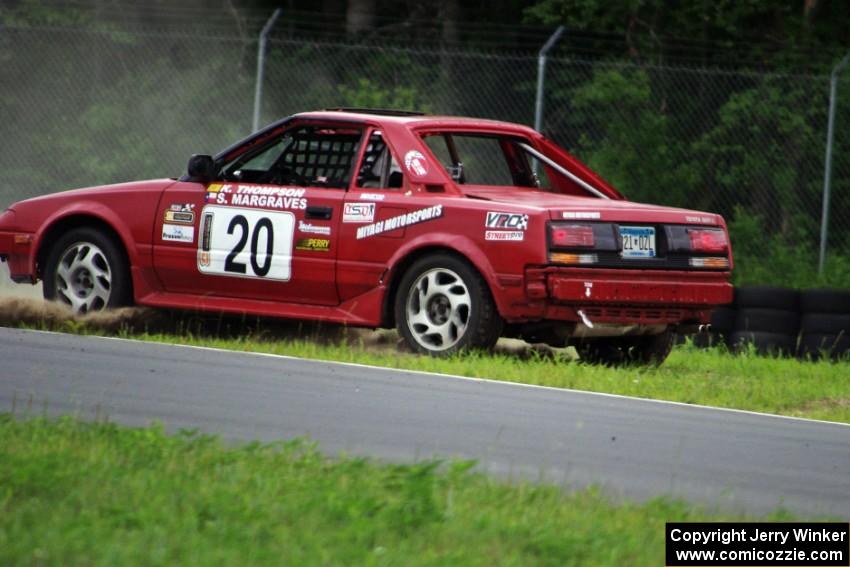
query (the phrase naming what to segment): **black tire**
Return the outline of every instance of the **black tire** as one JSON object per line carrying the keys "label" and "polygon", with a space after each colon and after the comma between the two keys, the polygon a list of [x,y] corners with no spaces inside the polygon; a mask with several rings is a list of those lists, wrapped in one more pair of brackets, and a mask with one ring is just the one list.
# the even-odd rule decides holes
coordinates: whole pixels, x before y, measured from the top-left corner
{"label": "black tire", "polygon": [[761,308],[743,308],[738,310],[733,331],[761,331],[796,336],[800,328],[800,316],[798,312]]}
{"label": "black tire", "polygon": [[800,351],[800,355],[804,357],[809,357],[815,360],[819,359],[824,355],[828,358],[837,359],[846,356],[850,349],[850,335],[810,334],[804,334],[801,340]]}
{"label": "black tire", "polygon": [[120,245],[112,238],[101,230],[90,227],[79,227],[64,233],[51,248],[47,256],[43,277],[43,295],[45,299],[66,304],[77,314],[81,314],[130,305],[132,301],[132,284],[127,260]]}
{"label": "black tire", "polygon": [[711,333],[728,336],[733,331],[737,315],[737,310],[730,306],[720,306],[713,311],[711,317]]}
{"label": "black tire", "polygon": [[[400,280],[394,306],[397,329],[409,347],[416,352],[437,356],[447,356],[463,350],[476,349],[492,349],[501,334],[503,323],[486,283],[474,268],[464,260],[450,254],[440,253],[423,257],[412,264]],[[468,306],[462,305],[468,295]],[[424,296],[427,305],[420,304]]]}
{"label": "black tire", "polygon": [[850,335],[850,314],[807,313],[802,316],[801,323],[801,328],[804,334],[809,334]]}
{"label": "black tire", "polygon": [[730,343],[734,349],[741,351],[746,350],[749,344],[753,344],[759,354],[766,355],[772,355],[781,354],[786,355],[796,353],[797,347],[797,337],[781,333],[777,333],[762,331],[735,331],[730,338]]}
{"label": "black tire", "polygon": [[576,344],[576,349],[582,361],[592,364],[599,364],[609,366],[619,366],[632,364],[641,365],[661,365],[670,353],[674,344],[675,334],[668,329],[659,334],[628,337],[618,337],[587,339]]}
{"label": "black tire", "polygon": [[760,308],[775,309],[791,311],[799,311],[800,301],[800,291],[793,289],[770,286],[747,286],[743,287],[736,287],[734,303],[737,308]]}
{"label": "black tire", "polygon": [[826,289],[810,289],[801,291],[800,309],[803,314],[810,313],[821,313],[850,314],[850,290]]}

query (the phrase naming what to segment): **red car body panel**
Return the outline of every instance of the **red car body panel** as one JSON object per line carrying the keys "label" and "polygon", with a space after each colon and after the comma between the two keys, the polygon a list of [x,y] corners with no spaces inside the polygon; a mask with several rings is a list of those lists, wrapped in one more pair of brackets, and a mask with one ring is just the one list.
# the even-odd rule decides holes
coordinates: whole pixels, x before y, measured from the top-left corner
{"label": "red car body panel", "polygon": [[[708,228],[726,231],[725,223],[719,215],[630,202],[590,169],[529,127],[487,120],[432,116],[389,116],[351,112],[327,111],[300,114],[272,126],[218,155],[215,163],[227,163],[301,125],[319,124],[331,128],[356,128],[363,138],[380,134],[403,172],[403,186],[394,188],[358,188],[353,175],[346,188],[218,181],[208,183],[163,179],[64,192],[18,202],[0,217],[0,251],[16,281],[36,282],[41,276],[47,249],[68,223],[94,223],[116,234],[130,261],[135,303],[142,305],[222,311],[334,322],[373,327],[392,324],[391,293],[411,259],[433,250],[449,250],[469,261],[486,281],[501,316],[510,324],[549,321],[580,322],[587,317],[610,324],[694,324],[707,322],[713,307],[731,302],[731,248],[720,255],[729,261],[725,270],[683,269],[681,265],[643,269],[640,262],[594,267],[555,265],[550,256],[550,225],[561,222],[629,224]],[[553,186],[547,191],[524,187],[459,184],[440,163],[422,137],[442,133],[466,133],[522,140],[609,199],[590,196],[581,184],[542,164]],[[287,250],[275,250],[274,262],[284,262],[287,269],[268,277],[252,277],[272,264],[270,247],[266,266],[252,255],[245,275],[203,271],[211,262],[204,246],[205,218],[240,210],[250,224],[261,213],[287,229]],[[510,219],[525,218],[522,230],[489,230],[499,213]],[[255,227],[250,236],[246,227],[244,248],[270,235]],[[353,171],[359,171],[367,146],[361,142]],[[185,223],[174,228],[173,220],[178,213]],[[229,234],[241,231],[231,223]]]}

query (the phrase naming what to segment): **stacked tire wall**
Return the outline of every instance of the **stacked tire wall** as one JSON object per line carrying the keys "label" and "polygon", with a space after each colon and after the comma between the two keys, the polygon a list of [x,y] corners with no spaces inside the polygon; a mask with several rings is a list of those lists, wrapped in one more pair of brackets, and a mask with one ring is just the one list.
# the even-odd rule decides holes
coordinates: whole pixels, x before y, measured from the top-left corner
{"label": "stacked tire wall", "polygon": [[748,349],[751,343],[760,354],[777,354],[815,359],[826,357],[836,359],[847,356],[850,351],[850,290],[815,289],[799,290],[769,286],[747,286],[736,288],[733,304],[716,309],[712,316],[711,333],[699,336],[696,343],[702,346],[724,343],[732,350],[738,351]]}

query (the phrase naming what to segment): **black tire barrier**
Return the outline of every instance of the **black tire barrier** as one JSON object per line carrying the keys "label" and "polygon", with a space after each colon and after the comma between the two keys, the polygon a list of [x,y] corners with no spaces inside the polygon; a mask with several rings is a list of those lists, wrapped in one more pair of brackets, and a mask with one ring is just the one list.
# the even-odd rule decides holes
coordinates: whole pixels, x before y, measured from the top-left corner
{"label": "black tire barrier", "polygon": [[747,286],[743,287],[735,287],[734,304],[736,308],[761,308],[785,310],[799,312],[800,308],[800,290],[771,286]]}
{"label": "black tire barrier", "polygon": [[823,358],[830,358],[834,360],[845,357],[850,350],[850,335],[845,334],[837,335],[814,333],[802,334],[799,354],[803,357],[815,360]]}
{"label": "black tire barrier", "polygon": [[816,313],[807,313],[802,315],[801,324],[801,329],[804,335],[809,334],[828,334],[833,335],[850,334],[850,313],[846,314]]}
{"label": "black tire barrier", "polygon": [[731,306],[721,306],[714,310],[711,317],[711,333],[719,335],[728,336],[733,332],[737,315],[737,310]]}
{"label": "black tire barrier", "polygon": [[744,352],[749,348],[748,345],[752,344],[760,355],[792,355],[796,354],[797,348],[797,337],[781,333],[761,331],[734,331],[731,336],[731,343],[734,349],[739,352]]}
{"label": "black tire barrier", "polygon": [[739,332],[748,331],[778,333],[794,337],[800,332],[800,312],[775,309],[761,308],[740,308],[737,313],[733,330]]}
{"label": "black tire barrier", "polygon": [[810,289],[801,291],[800,304],[800,310],[802,314],[813,313],[837,313],[850,314],[850,290],[824,289]]}

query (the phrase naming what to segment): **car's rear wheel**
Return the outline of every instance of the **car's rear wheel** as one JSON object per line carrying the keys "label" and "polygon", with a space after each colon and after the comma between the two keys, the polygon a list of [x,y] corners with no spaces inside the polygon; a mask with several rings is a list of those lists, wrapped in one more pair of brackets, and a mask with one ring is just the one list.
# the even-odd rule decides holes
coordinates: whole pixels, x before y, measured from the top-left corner
{"label": "car's rear wheel", "polygon": [[407,271],[400,282],[395,303],[395,316],[399,333],[413,350],[432,355],[448,355],[462,350],[477,348],[490,349],[500,337],[503,324],[489,290],[481,276],[465,261],[447,254],[434,254],[416,261]]}
{"label": "car's rear wheel", "polygon": [[100,230],[88,227],[81,227],[69,231],[61,236],[51,249],[47,257],[44,273],[43,294],[45,299],[66,304],[78,315],[131,304],[132,296],[128,264],[121,250],[114,240]]}
{"label": "car's rear wheel", "polygon": [[646,364],[661,365],[671,352],[675,338],[673,333],[668,329],[659,334],[624,337],[598,338],[580,342],[575,346],[582,362],[612,366],[632,364]]}

